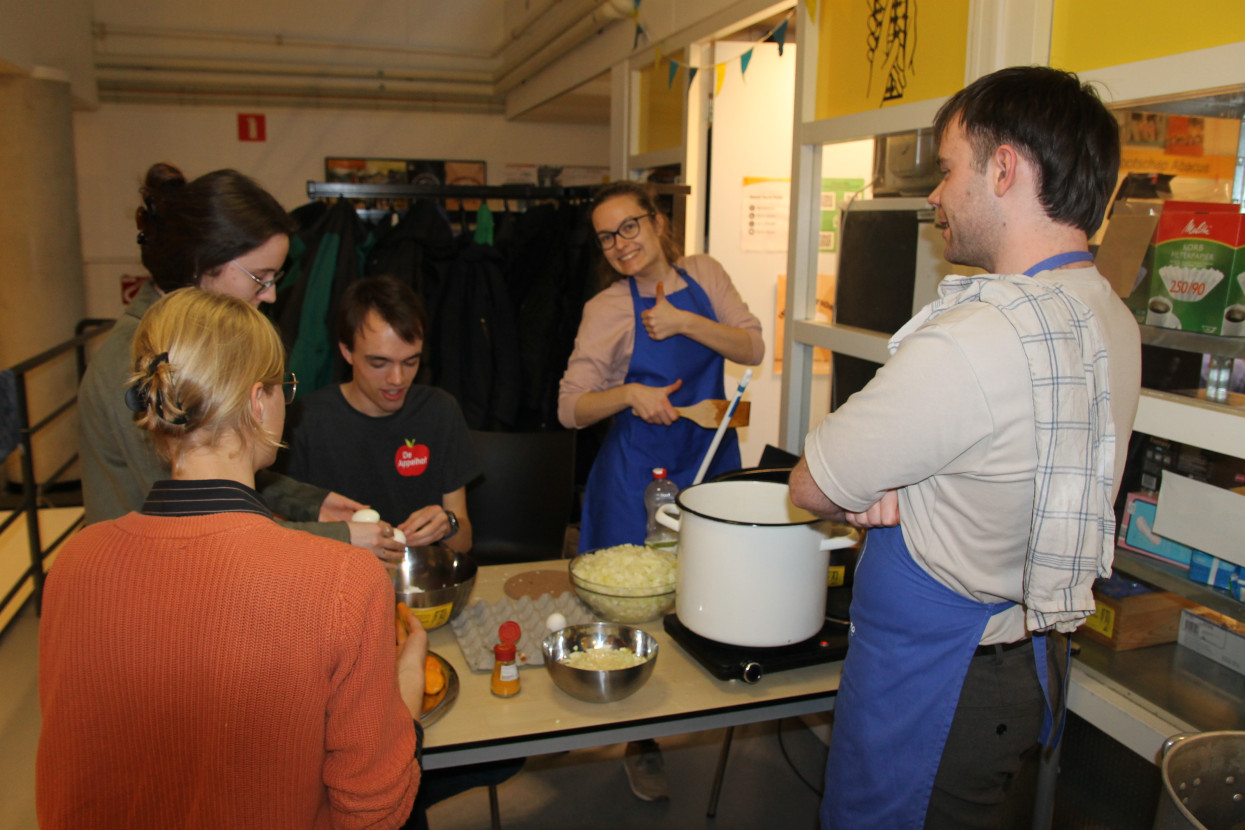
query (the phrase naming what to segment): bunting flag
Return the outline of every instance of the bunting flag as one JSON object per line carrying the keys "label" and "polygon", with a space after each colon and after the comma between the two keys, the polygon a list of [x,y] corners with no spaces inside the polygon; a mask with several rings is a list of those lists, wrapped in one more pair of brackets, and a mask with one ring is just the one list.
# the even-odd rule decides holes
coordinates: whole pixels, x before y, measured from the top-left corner
{"label": "bunting flag", "polygon": [[[820,0],[804,0],[806,10],[808,14],[810,22],[816,23],[816,16],[817,6]],[[638,0],[637,1],[637,9],[638,7]]]}
{"label": "bunting flag", "polygon": [[[672,88],[680,66],[688,68],[687,81],[689,88],[698,71],[709,67],[700,67],[664,57],[659,44],[654,46],[654,72],[658,69],[663,59],[668,61],[667,89]],[[786,37],[793,10],[779,23],[757,42],[776,41],[779,57],[783,55]],[[638,49],[641,36],[647,38],[647,33],[639,19],[639,9],[641,0],[633,0],[633,10],[630,15],[635,21],[635,38],[633,44],[633,51]],[[715,95],[720,93],[725,79],[728,62],[713,64],[715,75]],[[754,52],[754,46],[738,57],[741,67],[741,77],[746,74]],[[814,13],[814,7],[818,0],[804,0],[811,18]]]}

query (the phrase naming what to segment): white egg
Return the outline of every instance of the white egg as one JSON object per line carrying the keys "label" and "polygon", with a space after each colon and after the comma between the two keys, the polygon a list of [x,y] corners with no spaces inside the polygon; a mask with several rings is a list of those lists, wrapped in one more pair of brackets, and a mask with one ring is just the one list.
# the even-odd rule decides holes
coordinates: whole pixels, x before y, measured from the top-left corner
{"label": "white egg", "polygon": [[546,627],[551,632],[556,632],[567,626],[567,620],[565,616],[559,612],[555,612],[548,617],[546,621]]}
{"label": "white egg", "polygon": [[393,530],[393,536],[394,540],[403,545],[407,544],[406,543],[406,538],[404,532],[399,528],[394,527]]}
{"label": "white egg", "polygon": [[376,510],[370,509],[362,509],[352,514],[351,521],[363,523],[376,523],[380,521],[380,515]]}

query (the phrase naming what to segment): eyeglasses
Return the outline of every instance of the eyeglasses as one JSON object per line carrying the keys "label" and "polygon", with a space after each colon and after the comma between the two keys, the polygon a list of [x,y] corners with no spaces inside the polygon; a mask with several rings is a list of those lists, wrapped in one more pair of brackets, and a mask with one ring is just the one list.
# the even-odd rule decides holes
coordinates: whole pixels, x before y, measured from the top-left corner
{"label": "eyeglasses", "polygon": [[234,259],[231,263],[235,266],[260,286],[255,295],[262,294],[277,283],[284,275],[284,269],[278,270],[267,280],[263,280],[253,274],[238,262]]}
{"label": "eyeglasses", "polygon": [[293,402],[297,390],[298,382],[295,374],[291,372],[286,372],[283,376],[282,384],[285,403],[289,404]]}
{"label": "eyeglasses", "polygon": [[634,239],[640,234],[640,219],[647,218],[652,218],[656,215],[652,211],[638,216],[625,219],[615,231],[601,231],[596,234],[598,242],[604,251],[614,247],[617,236],[626,239]]}

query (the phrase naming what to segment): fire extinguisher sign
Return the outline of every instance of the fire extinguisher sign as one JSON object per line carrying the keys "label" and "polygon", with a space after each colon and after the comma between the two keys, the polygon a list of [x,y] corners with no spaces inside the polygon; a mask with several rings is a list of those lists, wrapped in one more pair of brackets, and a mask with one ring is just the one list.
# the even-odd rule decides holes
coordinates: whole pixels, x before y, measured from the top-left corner
{"label": "fire extinguisher sign", "polygon": [[266,142],[266,116],[262,114],[238,114],[238,140],[242,142]]}

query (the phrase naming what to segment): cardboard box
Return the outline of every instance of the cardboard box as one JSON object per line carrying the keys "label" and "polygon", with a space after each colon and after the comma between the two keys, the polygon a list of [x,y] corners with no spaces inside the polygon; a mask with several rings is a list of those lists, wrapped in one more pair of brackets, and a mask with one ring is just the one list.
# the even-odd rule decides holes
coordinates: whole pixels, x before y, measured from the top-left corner
{"label": "cardboard box", "polygon": [[1182,610],[1180,625],[1177,641],[1180,645],[1206,657],[1238,673],[1245,674],[1245,624],[1203,607],[1197,607]]}
{"label": "cardboard box", "polygon": [[1167,470],[1162,477],[1156,512],[1151,527],[1154,532],[1172,541],[1209,554],[1239,566],[1245,563],[1245,497],[1228,489],[1193,480]]}
{"label": "cardboard box", "polygon": [[1192,553],[1188,577],[1191,581],[1221,589],[1231,591],[1232,577],[1238,573],[1238,567],[1202,551],[1194,550]]}
{"label": "cardboard box", "polygon": [[1154,238],[1153,262],[1150,275],[1150,289],[1145,324],[1206,334],[1245,335],[1245,255],[1240,251],[1245,244],[1245,218],[1236,204],[1191,203],[1170,201],[1164,204]]}
{"label": "cardboard box", "polygon": [[1193,551],[1190,547],[1160,535],[1154,528],[1158,508],[1156,495],[1150,493],[1130,493],[1127,497],[1125,509],[1117,533],[1117,543],[1120,547],[1160,559],[1169,563],[1187,568],[1190,564]]}
{"label": "cardboard box", "polygon": [[1126,650],[1176,641],[1179,631],[1181,610],[1196,607],[1196,603],[1173,593],[1159,590],[1144,583],[1135,582],[1116,574],[1109,580],[1097,580],[1094,588],[1096,607],[1095,613],[1087,619],[1080,630],[1085,637],[1104,644],[1115,650]]}
{"label": "cardboard box", "polygon": [[1129,200],[1116,203],[1102,241],[1095,258],[1095,265],[1130,309],[1139,323],[1144,323],[1150,294],[1150,275],[1153,270],[1153,240],[1163,202],[1156,200]]}

